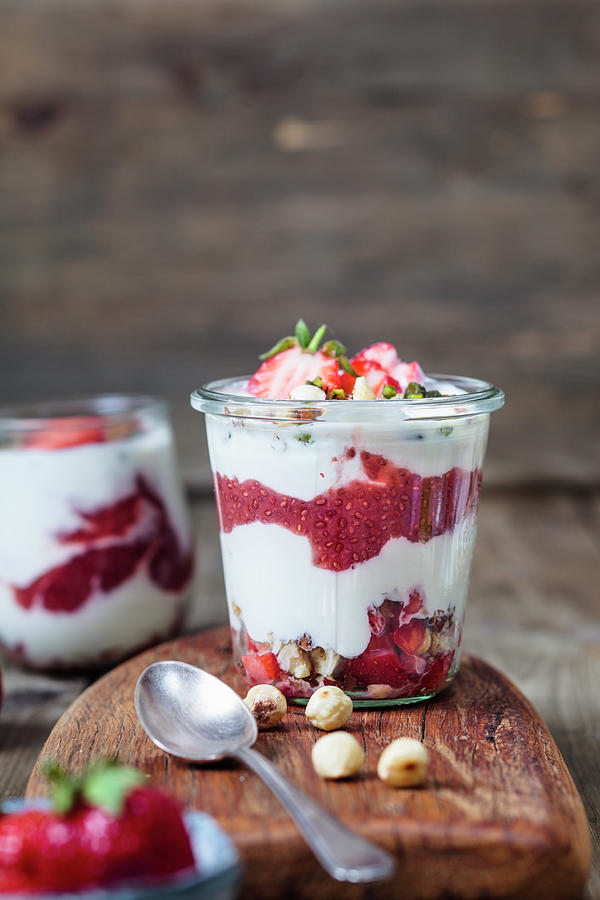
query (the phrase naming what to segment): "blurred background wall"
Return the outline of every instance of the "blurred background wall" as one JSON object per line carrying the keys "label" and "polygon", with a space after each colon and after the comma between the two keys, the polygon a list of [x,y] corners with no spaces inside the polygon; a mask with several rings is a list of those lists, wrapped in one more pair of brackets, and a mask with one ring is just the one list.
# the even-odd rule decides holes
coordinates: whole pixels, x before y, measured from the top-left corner
{"label": "blurred background wall", "polygon": [[600,220],[600,17],[598,3],[587,0],[206,0],[2,0],[0,18],[0,402],[100,391],[139,390],[166,395],[172,402],[187,483],[202,491],[209,483],[201,420],[187,406],[188,391],[204,380],[255,369],[257,355],[303,316],[313,327],[324,321],[353,350],[378,339],[391,339],[406,359],[418,358],[427,370],[478,375],[505,387],[508,406],[493,421],[487,485],[597,485],[599,472]]}

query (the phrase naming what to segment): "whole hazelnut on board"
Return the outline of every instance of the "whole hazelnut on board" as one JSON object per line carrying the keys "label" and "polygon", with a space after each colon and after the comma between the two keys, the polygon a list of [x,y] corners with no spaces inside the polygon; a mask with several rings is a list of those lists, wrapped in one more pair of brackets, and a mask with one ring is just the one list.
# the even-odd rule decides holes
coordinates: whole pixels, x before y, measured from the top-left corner
{"label": "whole hazelnut on board", "polygon": [[322,736],[314,745],[312,751],[312,761],[315,770],[320,777],[328,779],[339,779],[349,777],[357,773],[362,767],[365,755],[363,749],[356,739],[349,732],[338,731]]}
{"label": "whole hazelnut on board", "polygon": [[279,723],[287,711],[287,701],[282,692],[272,685],[262,684],[251,687],[243,701],[255,717],[259,731],[271,728]]}
{"label": "whole hazelnut on board", "polygon": [[394,787],[413,787],[421,785],[425,781],[429,760],[429,755],[424,745],[419,740],[404,737],[392,741],[383,751],[379,759],[377,767],[377,773],[380,779]]}
{"label": "whole hazelnut on board", "polygon": [[316,690],[309,699],[305,712],[306,716],[313,725],[321,730],[330,731],[343,727],[349,719],[353,710],[352,699],[336,686],[325,686]]}

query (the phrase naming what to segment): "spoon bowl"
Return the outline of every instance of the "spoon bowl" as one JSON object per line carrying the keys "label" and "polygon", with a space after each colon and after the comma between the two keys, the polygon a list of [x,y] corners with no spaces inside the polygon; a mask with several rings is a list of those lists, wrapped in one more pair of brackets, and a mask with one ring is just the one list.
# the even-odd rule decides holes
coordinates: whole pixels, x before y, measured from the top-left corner
{"label": "spoon bowl", "polygon": [[201,669],[179,661],[168,661],[151,664],[140,676],[135,689],[134,699],[137,715],[146,732],[155,744],[172,755],[195,762],[219,760],[255,743],[257,736],[257,724],[252,714],[235,692],[216,677]]}

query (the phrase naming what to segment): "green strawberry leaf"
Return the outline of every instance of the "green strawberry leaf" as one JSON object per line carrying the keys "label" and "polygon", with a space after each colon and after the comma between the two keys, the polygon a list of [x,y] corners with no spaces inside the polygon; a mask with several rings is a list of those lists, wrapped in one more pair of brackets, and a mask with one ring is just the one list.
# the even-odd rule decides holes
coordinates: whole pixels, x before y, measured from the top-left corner
{"label": "green strawberry leaf", "polygon": [[278,341],[271,349],[260,355],[258,358],[264,361],[298,344],[298,342],[296,338],[292,336],[286,336]]}
{"label": "green strawberry leaf", "polygon": [[315,352],[317,351],[325,333],[327,329],[327,325],[321,325],[317,330],[310,341],[306,349],[310,352]]}
{"label": "green strawberry leaf", "polygon": [[55,785],[52,792],[52,802],[54,811],[60,815],[66,815],[74,806],[77,793],[77,784],[70,779],[61,782]]}
{"label": "green strawberry leaf", "polygon": [[51,759],[44,762],[43,767],[43,772],[51,784],[51,796],[54,811],[60,815],[65,815],[73,808],[79,788],[79,779],[68,775],[66,771],[60,764]]}
{"label": "green strawberry leaf", "polygon": [[353,377],[356,378],[359,376],[345,355],[340,355],[338,360],[340,368],[345,371]]}
{"label": "green strawberry leaf", "polygon": [[295,336],[300,346],[303,350],[308,348],[311,341],[311,334],[306,324],[303,319],[299,319],[295,328]]}
{"label": "green strawberry leaf", "polygon": [[114,815],[119,815],[123,810],[128,793],[134,788],[144,784],[148,777],[134,768],[122,766],[114,761],[106,760],[98,763],[90,768],[83,779],[81,792],[84,800],[90,805],[99,807]]}
{"label": "green strawberry leaf", "polygon": [[332,357],[340,357],[346,354],[346,347],[339,341],[332,339],[324,344],[320,351],[325,355]]}

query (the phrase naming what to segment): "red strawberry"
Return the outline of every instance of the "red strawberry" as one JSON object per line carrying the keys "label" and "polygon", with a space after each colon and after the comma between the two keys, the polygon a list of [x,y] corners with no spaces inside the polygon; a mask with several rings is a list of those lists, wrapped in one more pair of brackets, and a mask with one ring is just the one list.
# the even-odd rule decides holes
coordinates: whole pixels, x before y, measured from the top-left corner
{"label": "red strawberry", "polygon": [[423,383],[425,376],[423,370],[418,362],[414,361],[409,363],[399,360],[392,368],[388,370],[390,375],[394,378],[400,386],[400,390],[403,394],[410,382]]}
{"label": "red strawberry", "polygon": [[287,399],[294,388],[321,377],[326,392],[333,389],[339,388],[341,384],[337,360],[318,351],[314,352],[305,351],[298,346],[294,346],[265,360],[250,380],[247,387],[248,391],[256,396],[274,399]]}
{"label": "red strawberry", "polygon": [[64,449],[86,444],[103,442],[107,439],[103,429],[97,426],[91,426],[82,419],[80,425],[77,419],[55,419],[44,428],[29,435],[26,440],[26,447],[50,450]]}
{"label": "red strawberry", "polygon": [[370,607],[368,611],[369,626],[372,634],[378,637],[382,635],[386,632],[386,628],[387,620],[385,616],[380,610],[373,607]]}
{"label": "red strawberry", "polygon": [[242,660],[246,673],[247,681],[252,684],[267,684],[273,682],[277,678],[281,671],[277,658],[272,652],[243,656]]}
{"label": "red strawberry", "polygon": [[354,368],[356,368],[356,363],[362,364],[366,362],[371,362],[375,363],[388,372],[397,362],[398,358],[396,349],[392,344],[385,342],[378,342],[365,348],[357,353],[351,361]]}
{"label": "red strawberry", "polygon": [[420,591],[416,588],[409,592],[409,602],[405,606],[403,612],[404,614],[413,615],[419,612],[423,607],[423,597]]}
{"label": "red strawberry", "polygon": [[424,692],[432,692],[441,690],[446,684],[447,676],[454,658],[454,651],[441,653],[430,661],[427,669],[420,681],[420,689]]}
{"label": "red strawberry", "polygon": [[426,634],[426,629],[422,622],[413,618],[411,621],[396,628],[393,633],[393,640],[396,646],[407,654],[416,654],[424,642]]}
{"label": "red strawberry", "polygon": [[32,810],[5,816],[0,819],[0,894],[15,891],[67,891],[112,884],[133,879],[162,878],[194,866],[193,852],[178,806],[169,796],[151,787],[139,786],[146,779],[140,772],[108,763],[101,763],[91,768],[82,779],[72,779],[53,766],[51,773],[54,784],[54,810]]}
{"label": "red strawberry", "polygon": [[399,384],[389,373],[375,362],[369,361],[356,362],[356,358],[351,362],[358,376],[363,376],[376,397],[381,397],[385,385],[392,385],[399,392]]}
{"label": "red strawberry", "polygon": [[370,640],[368,647],[361,655],[350,660],[348,670],[350,675],[363,685],[378,684],[384,684],[394,688],[403,688],[407,682],[407,674],[400,657],[388,635],[384,635],[379,637],[373,636]]}
{"label": "red strawberry", "polygon": [[411,381],[422,382],[424,377],[423,371],[417,362],[407,363],[400,360],[395,347],[387,342],[378,342],[362,350],[352,358],[351,363],[357,374],[362,375],[366,378],[369,385],[376,395],[380,397],[385,383],[392,384],[402,395]]}

